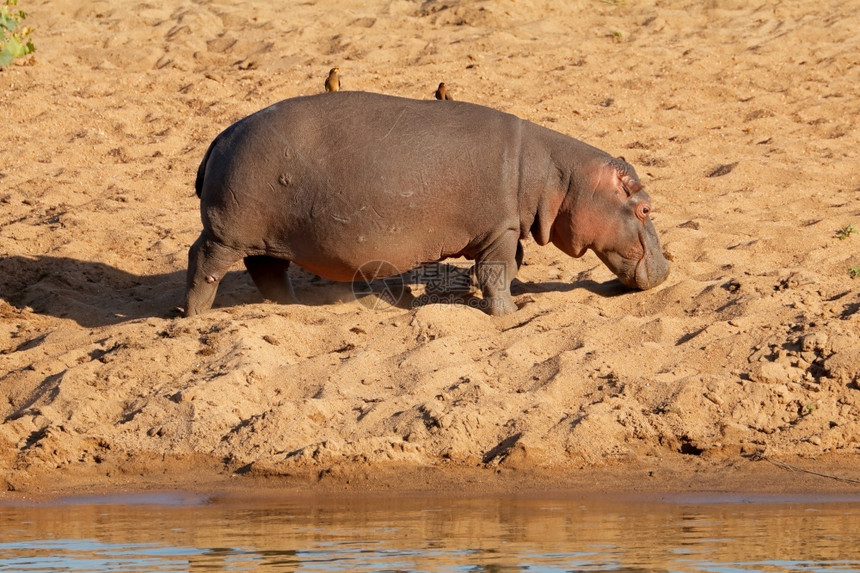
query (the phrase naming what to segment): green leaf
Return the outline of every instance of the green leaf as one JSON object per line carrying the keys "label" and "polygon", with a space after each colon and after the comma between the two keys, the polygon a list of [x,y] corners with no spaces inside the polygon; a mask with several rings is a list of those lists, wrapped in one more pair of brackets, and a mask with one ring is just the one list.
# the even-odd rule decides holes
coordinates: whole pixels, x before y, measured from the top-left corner
{"label": "green leaf", "polygon": [[27,50],[26,46],[22,44],[17,38],[13,36],[6,39],[5,46],[3,49],[4,52],[8,52],[13,58],[21,57],[27,54]]}
{"label": "green leaf", "polygon": [[[17,28],[17,20],[9,14],[8,10],[6,6],[0,6],[0,28],[5,29],[11,32],[12,31]],[[4,36],[4,34],[0,34],[0,37]]]}
{"label": "green leaf", "polygon": [[2,50],[0,50],[0,68],[5,68],[11,63],[14,58],[10,54],[6,52],[5,48]]}

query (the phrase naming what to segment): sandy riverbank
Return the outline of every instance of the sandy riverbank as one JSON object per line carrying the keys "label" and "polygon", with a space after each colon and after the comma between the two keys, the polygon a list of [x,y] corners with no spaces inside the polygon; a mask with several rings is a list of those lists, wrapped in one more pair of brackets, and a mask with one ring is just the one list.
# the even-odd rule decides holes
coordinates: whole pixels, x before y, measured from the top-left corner
{"label": "sandy riverbank", "polygon": [[[446,489],[450,491],[582,487],[665,490],[677,485],[720,490],[751,482],[756,490],[858,488],[752,459],[757,455],[848,478],[860,478],[860,280],[847,272],[860,264],[860,233],[839,239],[837,229],[860,224],[858,157],[860,5],[835,2],[634,2],[448,1],[311,2],[277,8],[275,3],[22,0],[38,51],[31,65],[14,65],[0,74],[0,376],[0,489],[26,493],[242,484],[315,489]],[[674,265],[667,283],[654,291],[627,293],[592,253],[578,260],[529,241],[514,293],[520,312],[497,320],[459,304],[370,310],[355,300],[349,288],[290,270],[303,305],[265,304],[239,266],[223,282],[213,312],[191,319],[179,319],[188,247],[201,230],[193,176],[210,140],[233,121],[280,99],[321,91],[327,70],[339,65],[345,88],[428,99],[443,80],[456,98],[508,111],[622,156],[634,165],[655,202],[654,222]]]}

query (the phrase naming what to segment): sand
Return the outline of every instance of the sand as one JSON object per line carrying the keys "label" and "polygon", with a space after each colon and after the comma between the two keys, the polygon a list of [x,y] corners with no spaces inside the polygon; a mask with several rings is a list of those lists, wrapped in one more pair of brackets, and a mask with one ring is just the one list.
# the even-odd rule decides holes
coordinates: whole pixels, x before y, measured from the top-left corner
{"label": "sand", "polygon": [[[778,462],[847,479],[860,479],[860,282],[848,270],[860,266],[860,233],[839,237],[838,229],[860,224],[859,100],[860,2],[542,1],[379,0],[332,2],[21,0],[38,52],[0,72],[0,488],[8,495],[151,488],[272,487],[305,491],[534,491],[542,488],[655,491],[678,489],[858,490],[858,484],[788,470]],[[265,303],[241,266],[224,278],[213,311],[191,319],[180,318],[188,248],[201,229],[193,176],[210,141],[231,122],[281,99],[320,92],[329,68],[340,66],[343,88],[430,99],[441,80],[455,98],[497,108],[586,141],[633,163],[654,201],[654,223],[673,262],[670,278],[654,291],[627,292],[591,252],[579,260],[529,240],[514,292],[519,312],[495,319],[463,304],[414,304],[425,288],[417,283],[396,307],[356,299],[349,285],[316,280],[299,268],[289,271],[301,305]]]}

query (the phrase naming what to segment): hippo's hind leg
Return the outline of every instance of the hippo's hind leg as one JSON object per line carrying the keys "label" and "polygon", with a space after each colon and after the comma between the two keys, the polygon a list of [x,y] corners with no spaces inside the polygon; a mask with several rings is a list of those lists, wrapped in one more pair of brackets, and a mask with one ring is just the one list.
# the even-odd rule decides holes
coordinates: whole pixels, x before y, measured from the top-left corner
{"label": "hippo's hind leg", "polygon": [[197,315],[211,308],[220,281],[232,265],[238,261],[241,256],[236,250],[228,248],[213,240],[204,231],[190,248],[186,287],[186,300],[185,317]]}
{"label": "hippo's hind leg", "polygon": [[286,276],[290,261],[266,255],[245,256],[244,263],[251,277],[265,299],[284,304],[292,300],[290,286]]}

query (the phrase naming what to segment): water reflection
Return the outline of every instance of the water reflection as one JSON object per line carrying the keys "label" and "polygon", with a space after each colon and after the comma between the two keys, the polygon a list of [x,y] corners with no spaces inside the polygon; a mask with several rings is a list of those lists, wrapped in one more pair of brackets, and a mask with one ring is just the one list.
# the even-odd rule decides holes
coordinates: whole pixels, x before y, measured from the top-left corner
{"label": "water reflection", "polygon": [[84,499],[37,506],[0,506],[0,571],[238,571],[261,570],[296,571],[444,571],[469,572],[546,571],[860,571],[860,501],[756,503],[683,501],[665,502],[610,502],[490,498],[463,500],[380,498],[347,501],[206,499],[192,496],[163,496],[159,498]]}

